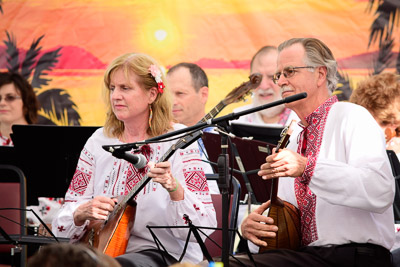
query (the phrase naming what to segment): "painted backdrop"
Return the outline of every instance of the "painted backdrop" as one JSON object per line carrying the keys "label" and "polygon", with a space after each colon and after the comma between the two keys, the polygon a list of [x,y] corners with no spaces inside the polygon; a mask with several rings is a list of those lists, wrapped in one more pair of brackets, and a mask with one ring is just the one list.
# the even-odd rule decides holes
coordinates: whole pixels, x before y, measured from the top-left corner
{"label": "painted backdrop", "polygon": [[[156,58],[165,68],[182,61],[197,63],[207,72],[210,82],[210,96],[206,109],[211,109],[230,91],[248,79],[250,58],[263,45],[277,45],[288,38],[297,37],[315,37],[324,41],[332,50],[339,63],[341,81],[338,93],[344,101],[348,95],[348,90],[355,87],[358,81],[367,75],[385,70],[396,71],[400,40],[398,20],[400,1],[346,0],[319,1],[313,0],[174,0],[120,0],[116,1],[102,0],[1,0],[0,28],[0,69],[19,71],[32,82],[43,108],[40,112],[42,122],[60,125],[102,125],[105,117],[101,90],[102,76],[107,65],[113,58],[128,52],[144,52]],[[221,114],[231,112],[233,108],[245,104],[241,102],[227,107]]]}

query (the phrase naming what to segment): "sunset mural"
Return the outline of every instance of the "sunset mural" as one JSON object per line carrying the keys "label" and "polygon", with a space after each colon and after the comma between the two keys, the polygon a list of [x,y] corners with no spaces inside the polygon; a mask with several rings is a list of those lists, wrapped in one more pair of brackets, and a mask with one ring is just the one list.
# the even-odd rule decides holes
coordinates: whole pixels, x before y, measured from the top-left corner
{"label": "sunset mural", "polygon": [[[43,94],[45,91],[58,88],[75,104],[74,109],[79,116],[79,125],[102,125],[105,117],[102,97],[101,86],[103,73],[107,65],[113,58],[128,52],[144,52],[156,58],[165,68],[182,61],[197,63],[204,68],[210,79],[210,97],[206,108],[211,109],[231,90],[248,79],[250,58],[263,45],[277,45],[287,39],[294,37],[315,37],[324,41],[332,50],[339,63],[340,70],[348,76],[354,88],[360,79],[373,72],[373,62],[379,50],[379,42],[374,42],[368,47],[371,26],[375,18],[376,2],[371,8],[369,0],[339,0],[325,1],[299,0],[285,1],[278,0],[262,1],[249,0],[245,1],[197,1],[193,0],[169,1],[135,1],[121,0],[117,1],[61,0],[36,0],[32,1],[12,0],[2,2],[0,37],[3,41],[7,40],[7,32],[14,38],[22,61],[26,52],[34,41],[43,36],[39,44],[41,48],[39,55],[61,48],[56,62],[51,70],[47,71],[48,84],[36,89],[38,94]],[[400,45],[399,25],[395,24],[393,32],[392,61],[386,69],[394,72]],[[5,70],[7,62],[6,46],[4,42],[0,46],[0,68]],[[227,107],[221,114],[231,112],[233,108],[245,104],[241,102]],[[56,119],[55,124],[64,125],[69,121]]]}

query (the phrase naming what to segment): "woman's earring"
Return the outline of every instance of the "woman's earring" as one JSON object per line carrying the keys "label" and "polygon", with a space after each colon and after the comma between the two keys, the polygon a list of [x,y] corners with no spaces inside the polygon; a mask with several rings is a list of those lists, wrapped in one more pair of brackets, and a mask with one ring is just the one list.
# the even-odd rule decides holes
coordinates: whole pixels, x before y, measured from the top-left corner
{"label": "woman's earring", "polygon": [[151,128],[151,122],[153,114],[151,105],[149,105],[150,114],[149,117],[149,128]]}

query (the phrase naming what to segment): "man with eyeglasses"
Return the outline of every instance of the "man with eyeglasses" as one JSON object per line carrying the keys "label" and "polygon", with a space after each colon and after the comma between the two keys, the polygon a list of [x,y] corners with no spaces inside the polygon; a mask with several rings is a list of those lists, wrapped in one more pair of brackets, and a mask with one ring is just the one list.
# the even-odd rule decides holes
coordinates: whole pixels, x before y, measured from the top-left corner
{"label": "man with eyeglasses", "polygon": [[[253,91],[251,104],[239,107],[233,110],[235,113],[242,111],[282,99],[280,92],[280,88],[273,81],[273,75],[275,71],[277,57],[278,55],[277,48],[273,46],[264,46],[256,52],[251,61],[250,66],[250,74],[258,73],[262,74],[262,80],[258,88]],[[239,122],[261,124],[277,124],[283,126],[288,125],[293,118],[298,120],[296,114],[282,104],[274,107],[245,115],[240,117],[237,121]]]}
{"label": "man with eyeglasses", "polygon": [[[280,87],[282,98],[303,92],[307,93],[307,98],[286,104],[286,107],[292,109],[301,120],[299,130],[291,135],[288,147],[267,157],[258,174],[264,179],[270,179],[282,177],[279,182],[278,196],[298,207],[301,229],[301,246],[298,250],[276,249],[253,255],[254,260],[258,266],[391,266],[391,258],[390,249],[394,243],[395,236],[392,205],[394,196],[394,180],[386,153],[383,132],[368,111],[362,107],[351,103],[340,102],[331,92],[335,89],[337,81],[337,64],[330,49],[318,39],[310,38],[295,38],[284,42],[278,48],[277,71],[274,76],[274,82]],[[242,224],[241,229],[244,237],[259,246],[269,246],[262,238],[275,236],[278,228],[272,218],[261,214],[269,207],[269,203],[263,203],[260,207],[249,215]],[[235,255],[242,263],[230,258],[230,266],[254,266],[253,262],[245,255]]]}

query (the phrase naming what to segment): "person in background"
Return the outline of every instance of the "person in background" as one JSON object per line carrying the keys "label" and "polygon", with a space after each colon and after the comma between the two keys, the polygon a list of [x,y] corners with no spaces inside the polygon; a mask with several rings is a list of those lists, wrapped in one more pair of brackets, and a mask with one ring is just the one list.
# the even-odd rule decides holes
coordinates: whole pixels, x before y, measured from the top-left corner
{"label": "person in background", "polygon": [[[205,115],[205,107],[208,99],[209,91],[208,77],[202,68],[195,64],[183,62],[173,66],[168,70],[167,77],[167,82],[173,96],[173,105],[172,109],[174,118],[177,122],[181,123],[187,126],[192,126],[198,123]],[[209,161],[207,155],[202,139],[198,139],[198,144],[200,148],[200,153],[204,161]],[[209,183],[211,193],[218,194],[219,192],[218,186],[216,182],[211,180]],[[210,174],[214,173],[211,165],[207,164],[207,168],[204,173]],[[209,127],[202,130],[206,132],[211,132],[213,128]]]}
{"label": "person in background", "polygon": [[[263,76],[259,87],[252,91],[252,103],[248,105],[242,106],[234,109],[234,112],[239,112],[275,101],[282,99],[279,86],[273,82],[273,76],[275,72],[278,52],[276,47],[267,45],[259,49],[253,56],[250,63],[250,74],[259,73]],[[278,106],[241,116],[236,122],[254,124],[273,126],[287,126],[293,120],[299,121],[296,113],[287,108],[283,105],[278,105]],[[240,205],[238,220],[240,227],[243,218],[249,214],[252,210],[256,209],[259,205],[251,204],[253,205]],[[258,246],[254,246],[251,242],[247,242],[251,252],[255,253],[258,252]],[[238,245],[237,251],[245,251],[243,239]],[[247,201],[251,201],[250,197]],[[239,241],[238,237],[235,241]]]}
{"label": "person in background", "polygon": [[29,124],[33,124],[37,122],[39,105],[35,92],[29,82],[18,73],[2,72],[0,74],[0,146],[13,146],[13,143],[10,137],[12,130],[12,126],[16,124],[26,125]]}
{"label": "person in background", "polygon": [[198,123],[205,115],[205,108],[208,98],[209,92],[207,75],[202,68],[195,64],[183,62],[173,66],[168,70],[167,77],[167,83],[173,95],[173,105],[172,110],[174,119],[187,126],[192,126]]}
{"label": "person in background", "polygon": [[[251,104],[236,108],[234,112],[239,112],[275,101],[282,99],[279,86],[274,83],[272,79],[275,71],[278,52],[276,47],[272,46],[264,46],[256,52],[251,60],[250,67],[250,74],[257,73],[262,74],[262,80],[258,88],[253,91],[252,100]],[[299,120],[294,112],[282,105],[274,107],[245,115],[240,117],[237,121],[239,122],[261,124],[275,124],[283,126],[287,125],[294,119]]]}
{"label": "person in background", "polygon": [[121,265],[113,258],[100,252],[96,249],[82,244],[58,243],[55,243],[43,246],[28,260],[28,267],[72,267],[70,266],[79,267],[120,267]]}
{"label": "person in background", "polygon": [[397,153],[400,153],[400,147],[398,143],[398,137],[396,137],[396,130],[400,125],[400,76],[397,74],[388,72],[384,72],[379,74],[371,76],[361,81],[350,97],[350,102],[363,106],[370,112],[385,133],[387,142],[387,148],[393,150]]}
{"label": "person in background", "polygon": [[400,126],[394,130],[394,134],[389,140],[387,143],[387,149],[389,150],[393,150],[396,154],[399,159],[400,159]]}
{"label": "person in background", "polygon": [[[51,225],[56,236],[71,238],[72,242],[78,242],[88,230],[89,222],[97,220],[106,220],[114,208],[118,197],[127,195],[131,191],[136,192],[140,181],[146,177],[153,178],[135,195],[136,207],[136,219],[131,230],[125,254],[115,258],[123,266],[163,266],[176,263],[183,251],[189,228],[164,228],[152,230],[167,252],[160,252],[147,226],[187,226],[186,214],[195,226],[216,227],[216,217],[204,171],[204,163],[200,160],[199,149],[196,142],[184,149],[178,149],[167,161],[159,162],[177,142],[176,140],[164,142],[148,143],[126,153],[141,153],[149,163],[144,168],[138,169],[126,160],[117,158],[102,148],[103,145],[120,145],[138,142],[176,130],[184,128],[184,125],[173,123],[170,95],[165,84],[165,78],[156,61],[148,55],[139,53],[130,53],[118,57],[112,61],[105,72],[103,85],[107,107],[107,119],[104,127],[99,129],[89,138],[82,151],[76,170],[65,197],[65,203]],[[202,260],[203,256],[200,248],[192,235],[182,262],[196,263]],[[208,235],[213,230],[207,230]]]}
{"label": "person in background", "polygon": [[[330,49],[320,40],[313,38],[293,38],[282,43],[278,48],[277,71],[274,75],[274,81],[280,88],[282,97],[287,97],[303,92],[307,92],[307,98],[286,104],[286,107],[292,109],[301,120],[299,130],[291,135],[288,147],[266,157],[266,161],[260,168],[258,175],[265,179],[279,178],[278,196],[299,208],[299,217],[301,232],[301,245],[297,250],[281,249],[272,249],[252,256],[258,266],[392,266],[390,250],[394,243],[395,236],[393,224],[394,218],[392,209],[395,187],[392,172],[386,152],[383,132],[371,114],[364,108],[353,103],[341,102],[332,93],[337,83],[337,63]],[[270,245],[262,239],[266,237],[274,238],[278,229],[277,222],[272,218],[261,214],[271,205],[267,201],[248,216],[242,224],[241,229],[244,237],[260,247]],[[245,255],[234,255],[247,266],[252,266],[252,261]],[[242,266],[232,258],[229,266]]]}

